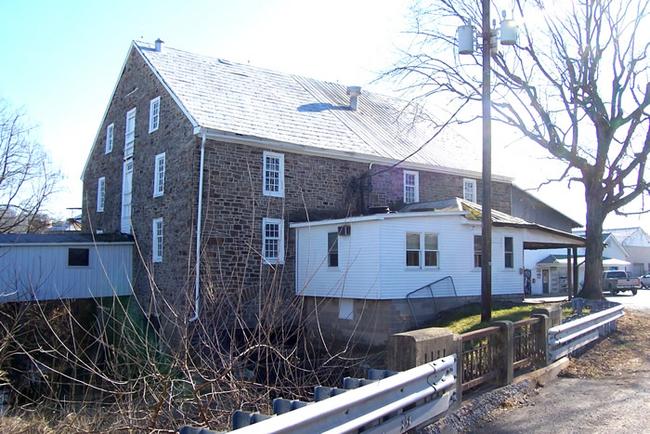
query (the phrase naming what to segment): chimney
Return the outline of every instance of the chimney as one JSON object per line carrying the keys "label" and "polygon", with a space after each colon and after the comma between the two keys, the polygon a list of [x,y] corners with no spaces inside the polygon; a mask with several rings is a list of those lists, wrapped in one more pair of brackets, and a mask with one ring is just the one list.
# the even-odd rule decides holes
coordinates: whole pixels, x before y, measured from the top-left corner
{"label": "chimney", "polygon": [[350,97],[350,105],[349,103],[350,110],[355,111],[357,108],[358,97],[360,96],[361,92],[361,86],[349,86],[347,89],[347,93]]}
{"label": "chimney", "polygon": [[162,48],[162,44],[165,42],[160,39],[159,37],[155,42],[155,50],[156,52],[160,52]]}

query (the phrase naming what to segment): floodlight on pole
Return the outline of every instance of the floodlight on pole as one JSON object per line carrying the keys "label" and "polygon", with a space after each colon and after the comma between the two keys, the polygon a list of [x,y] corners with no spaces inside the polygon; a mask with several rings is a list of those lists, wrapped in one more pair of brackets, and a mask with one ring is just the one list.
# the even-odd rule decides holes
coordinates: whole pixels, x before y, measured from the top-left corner
{"label": "floodlight on pole", "polygon": [[[492,308],[492,278],[491,274],[492,262],[492,208],[491,177],[491,100],[490,89],[491,85],[490,62],[493,49],[497,49],[498,45],[492,46],[493,38],[498,39],[504,45],[515,45],[517,38],[517,27],[514,21],[505,19],[505,12],[501,13],[503,18],[498,35],[496,29],[492,29],[490,25],[490,0],[482,0],[482,116],[483,120],[482,131],[483,140],[482,161],[482,204],[481,287],[481,321],[486,322],[491,320]],[[474,54],[474,28],[467,24],[458,28],[457,33],[457,44],[459,54]]]}

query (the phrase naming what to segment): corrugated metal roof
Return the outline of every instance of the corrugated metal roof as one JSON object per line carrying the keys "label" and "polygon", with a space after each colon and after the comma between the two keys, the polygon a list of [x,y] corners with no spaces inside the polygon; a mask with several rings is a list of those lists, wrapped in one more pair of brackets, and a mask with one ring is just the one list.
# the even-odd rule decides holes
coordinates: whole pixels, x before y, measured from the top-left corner
{"label": "corrugated metal roof", "polygon": [[215,130],[334,151],[351,152],[390,159],[397,161],[407,158],[409,162],[432,165],[450,169],[480,173],[480,144],[471,143],[447,129],[428,144],[418,151],[436,132],[416,108],[406,106],[406,102],[363,90],[358,100],[358,108],[354,112],[348,108],[349,98],[346,93],[347,86],[230,62],[215,58],[190,53],[165,46],[161,51],[155,51],[150,44],[138,42],[136,46],[200,126]]}
{"label": "corrugated metal roof", "polygon": [[85,233],[74,231],[68,231],[70,232],[37,234],[31,233],[7,234],[0,234],[0,245],[23,244],[73,244],[75,243],[84,244],[119,242],[133,242],[133,237],[129,235],[114,233],[116,234],[99,234]]}

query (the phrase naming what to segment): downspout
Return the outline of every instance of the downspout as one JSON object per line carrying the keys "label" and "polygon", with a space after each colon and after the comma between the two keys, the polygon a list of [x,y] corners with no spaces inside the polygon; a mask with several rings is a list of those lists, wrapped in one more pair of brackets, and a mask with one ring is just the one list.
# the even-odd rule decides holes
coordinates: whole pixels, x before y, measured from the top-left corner
{"label": "downspout", "polygon": [[195,256],[196,260],[195,267],[195,276],[194,315],[188,320],[191,322],[195,321],[199,318],[200,306],[200,274],[201,252],[202,210],[203,183],[204,161],[206,133],[205,128],[201,128],[201,135],[200,161],[199,172],[199,179],[197,205],[196,243],[196,247]]}

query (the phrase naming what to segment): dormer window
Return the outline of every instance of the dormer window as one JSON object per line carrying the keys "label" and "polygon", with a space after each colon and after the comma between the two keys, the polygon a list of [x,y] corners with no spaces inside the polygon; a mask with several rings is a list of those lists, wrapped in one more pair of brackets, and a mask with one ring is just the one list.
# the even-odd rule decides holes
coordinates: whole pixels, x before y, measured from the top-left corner
{"label": "dormer window", "polygon": [[149,134],[155,131],[159,128],[160,108],[160,97],[156,97],[150,101],[149,124]]}

